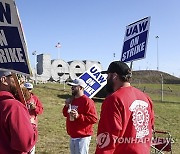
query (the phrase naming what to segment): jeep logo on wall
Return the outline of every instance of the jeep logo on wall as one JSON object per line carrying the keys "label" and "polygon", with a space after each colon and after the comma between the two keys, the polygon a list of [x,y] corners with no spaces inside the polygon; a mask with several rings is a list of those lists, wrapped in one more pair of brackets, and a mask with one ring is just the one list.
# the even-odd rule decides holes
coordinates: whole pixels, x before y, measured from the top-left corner
{"label": "jeep logo on wall", "polygon": [[[97,61],[93,61],[87,60],[81,61],[77,60],[66,62],[65,61],[60,59],[52,60],[51,61],[51,56],[48,54],[39,54],[41,55],[37,55],[37,72],[36,79],[39,81],[46,81],[51,80],[58,81],[62,82],[68,80],[66,79],[71,79],[73,80],[82,74],[87,70],[93,65],[96,64],[101,70],[102,68],[101,63]],[[34,80],[35,80],[35,69],[33,72],[33,77],[30,78]]]}

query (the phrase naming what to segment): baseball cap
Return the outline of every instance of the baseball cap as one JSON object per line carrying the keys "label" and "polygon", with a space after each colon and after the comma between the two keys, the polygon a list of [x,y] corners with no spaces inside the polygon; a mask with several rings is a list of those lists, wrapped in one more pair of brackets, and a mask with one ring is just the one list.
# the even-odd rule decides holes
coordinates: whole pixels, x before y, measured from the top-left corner
{"label": "baseball cap", "polygon": [[120,76],[127,76],[131,77],[132,75],[132,74],[131,70],[127,64],[121,61],[114,61],[112,62],[111,62],[109,66],[107,71],[103,71],[101,72],[102,74],[109,73],[116,73]]}
{"label": "baseball cap", "polygon": [[1,70],[0,73],[0,77],[5,76],[7,77],[8,76],[13,74],[9,71],[5,71]]}
{"label": "baseball cap", "polygon": [[84,88],[86,87],[86,83],[83,81],[85,80],[79,79],[78,78],[76,79],[71,82],[67,82],[68,85],[73,86],[80,86]]}
{"label": "baseball cap", "polygon": [[33,89],[33,84],[29,83],[25,83],[24,86],[28,89]]}

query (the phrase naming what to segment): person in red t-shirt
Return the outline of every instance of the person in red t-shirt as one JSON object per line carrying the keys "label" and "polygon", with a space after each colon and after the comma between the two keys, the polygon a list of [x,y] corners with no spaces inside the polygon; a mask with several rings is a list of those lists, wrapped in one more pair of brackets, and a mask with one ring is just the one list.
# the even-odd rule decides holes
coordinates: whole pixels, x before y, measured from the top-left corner
{"label": "person in red t-shirt", "polygon": [[43,113],[43,107],[42,103],[38,97],[32,92],[33,86],[33,84],[28,82],[23,85],[27,88],[27,89],[30,95],[29,99],[27,100],[27,104],[28,108],[31,118],[34,118],[37,122],[37,115],[39,115]]}
{"label": "person in red t-shirt", "polygon": [[65,105],[63,109],[63,114],[66,118],[66,124],[67,132],[70,136],[70,148],[71,154],[88,154],[89,146],[92,134],[93,134],[93,126],[97,121],[97,114],[94,102],[93,100],[84,95],[84,88],[86,87],[86,83],[81,79],[76,79],[71,83],[67,84],[72,86],[72,98],[68,98],[65,102]]}
{"label": "person in red t-shirt", "polygon": [[[27,107],[29,111],[30,117],[30,118],[35,120],[37,125],[38,125],[38,118],[37,116],[43,113],[43,107],[42,103],[36,95],[32,92],[33,86],[33,84],[28,82],[24,84],[24,87],[27,88],[29,97],[26,97]],[[34,154],[35,152],[35,146],[30,150],[30,154]]]}
{"label": "person in red t-shirt", "polygon": [[108,73],[107,82],[106,88],[109,94],[103,102],[101,110],[100,119],[98,126],[97,137],[97,141],[96,154],[118,154],[122,153],[127,154],[146,154],[150,153],[150,146],[152,134],[152,131],[154,123],[154,114],[152,102],[150,98],[146,94],[135,88],[130,85],[130,80],[132,73],[128,65],[123,62],[119,61],[114,61],[109,65],[107,73]]}
{"label": "person in red t-shirt", "polygon": [[17,92],[14,79],[11,74],[11,72],[4,71],[0,71],[0,154],[24,154],[28,152],[35,144],[37,140],[38,132],[37,134],[37,129],[34,119],[30,120],[28,111],[25,105],[20,102],[16,99],[15,98],[15,94],[16,96]]}

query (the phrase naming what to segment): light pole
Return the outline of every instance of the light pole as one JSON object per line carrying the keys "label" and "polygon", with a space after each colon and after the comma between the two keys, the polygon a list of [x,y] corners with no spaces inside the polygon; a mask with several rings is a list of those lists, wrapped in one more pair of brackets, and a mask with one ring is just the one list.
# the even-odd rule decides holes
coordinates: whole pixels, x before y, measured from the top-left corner
{"label": "light pole", "polygon": [[157,69],[159,72],[159,60],[158,47],[158,42],[159,36],[154,37],[157,39]]}
{"label": "light pole", "polygon": [[[60,59],[60,51],[61,45],[59,41],[55,47],[57,48],[58,55],[58,59]],[[61,76],[59,76],[59,83],[61,83]],[[61,72],[63,73],[62,70]]]}
{"label": "light pole", "polygon": [[34,62],[35,76],[35,85],[37,85],[37,59],[36,54],[37,56],[37,51],[33,51],[35,52],[32,52],[32,54],[34,57]]}
{"label": "light pole", "polygon": [[64,76],[65,78],[65,67],[63,70],[63,89],[65,92],[65,81]]}
{"label": "light pole", "polygon": [[161,77],[161,102],[163,102],[163,75],[161,74],[160,73]]}

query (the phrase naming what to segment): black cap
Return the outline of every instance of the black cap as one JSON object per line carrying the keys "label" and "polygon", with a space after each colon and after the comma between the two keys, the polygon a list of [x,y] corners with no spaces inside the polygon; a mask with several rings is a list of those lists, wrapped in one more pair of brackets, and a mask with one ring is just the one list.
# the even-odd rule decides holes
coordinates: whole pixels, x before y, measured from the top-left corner
{"label": "black cap", "polygon": [[131,77],[132,75],[131,70],[127,64],[123,62],[119,61],[113,61],[109,66],[107,71],[103,71],[100,73],[116,73],[120,76],[127,76]]}

